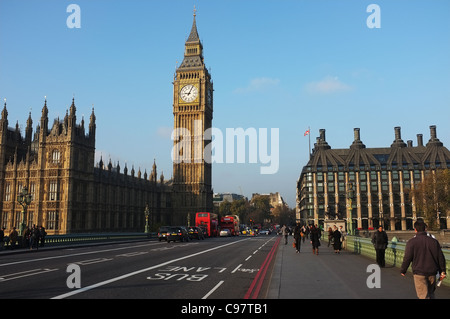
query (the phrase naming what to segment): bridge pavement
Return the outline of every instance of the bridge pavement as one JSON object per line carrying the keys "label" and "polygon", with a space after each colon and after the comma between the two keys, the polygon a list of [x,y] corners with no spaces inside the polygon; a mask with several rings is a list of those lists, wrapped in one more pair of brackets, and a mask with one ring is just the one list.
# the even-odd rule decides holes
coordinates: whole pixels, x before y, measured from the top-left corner
{"label": "bridge pavement", "polygon": [[[412,273],[408,272],[406,277],[401,276],[399,268],[387,264],[385,268],[381,268],[379,278],[380,288],[369,288],[367,282],[374,283],[374,270],[368,270],[368,266],[377,262],[367,257],[343,250],[339,254],[335,254],[332,246],[327,247],[328,243],[323,240],[318,255],[313,255],[311,245],[307,238],[302,244],[300,253],[296,253],[292,245],[293,237],[289,235],[288,244],[284,245],[284,237],[280,243],[275,261],[274,269],[266,298],[271,299],[417,299],[414,286]],[[450,299],[450,286],[443,286],[437,288],[435,295],[437,299]]]}

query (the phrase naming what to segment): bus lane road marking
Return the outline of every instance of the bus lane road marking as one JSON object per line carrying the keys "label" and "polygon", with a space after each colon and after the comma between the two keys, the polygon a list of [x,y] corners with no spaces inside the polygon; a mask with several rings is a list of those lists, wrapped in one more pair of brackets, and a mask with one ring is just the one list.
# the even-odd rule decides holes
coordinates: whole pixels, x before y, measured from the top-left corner
{"label": "bus lane road marking", "polygon": [[147,272],[154,269],[158,269],[164,267],[173,263],[188,259],[197,256],[208,253],[212,251],[227,247],[241,242],[249,239],[244,239],[240,240],[234,241],[233,242],[218,246],[202,251],[193,254],[178,258],[173,259],[163,263],[142,269],[135,271],[116,277],[82,288],[77,289],[64,294],[59,295],[50,299],[62,299],[66,298],[82,293],[86,292],[93,289],[107,285],[111,283],[119,281],[142,273]]}
{"label": "bus lane road marking", "polygon": [[208,277],[210,272],[217,273],[222,273],[228,268],[218,267],[198,267],[170,266],[170,265],[165,268],[156,270],[158,272],[147,277],[148,280],[165,280],[165,281],[173,279],[179,281],[183,280],[199,282]]}

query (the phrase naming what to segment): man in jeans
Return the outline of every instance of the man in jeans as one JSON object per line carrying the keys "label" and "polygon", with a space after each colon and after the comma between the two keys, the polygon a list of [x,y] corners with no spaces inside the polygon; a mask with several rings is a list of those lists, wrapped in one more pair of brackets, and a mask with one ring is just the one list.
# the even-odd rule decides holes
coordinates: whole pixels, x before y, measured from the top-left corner
{"label": "man in jeans", "polygon": [[441,280],[446,277],[446,261],[438,241],[427,234],[426,229],[426,224],[422,221],[417,221],[414,225],[416,236],[409,240],[406,245],[404,257],[401,267],[401,274],[404,276],[411,262],[416,292],[419,299],[433,299],[436,286],[436,274],[439,273]]}

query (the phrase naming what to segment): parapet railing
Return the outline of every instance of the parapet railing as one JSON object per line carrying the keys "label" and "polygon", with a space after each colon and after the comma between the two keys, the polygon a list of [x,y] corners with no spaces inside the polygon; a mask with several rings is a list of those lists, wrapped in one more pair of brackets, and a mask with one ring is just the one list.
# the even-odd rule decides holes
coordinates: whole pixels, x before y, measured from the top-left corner
{"label": "parapet railing", "polygon": [[[153,232],[151,233],[96,233],[78,234],[56,235],[49,235],[45,236],[44,247],[52,247],[69,245],[77,245],[93,243],[111,242],[120,241],[143,240],[149,239],[157,237],[157,233]],[[20,236],[15,246],[10,241],[6,242],[5,249],[13,249],[11,248],[19,249],[25,247],[29,247],[27,240],[23,240]]]}
{"label": "parapet railing", "polygon": [[100,233],[96,234],[81,234],[59,235],[51,235],[45,237],[45,246],[54,246],[76,244],[84,243],[103,242],[117,241],[126,240],[130,240],[149,239],[157,236],[156,233]]}
{"label": "parapet railing", "polygon": [[[368,257],[372,259],[376,260],[376,252],[370,238],[366,238],[354,236],[346,236],[345,250]],[[396,241],[396,237],[393,240],[389,241],[388,246],[385,252],[385,259],[386,263],[395,267],[401,267],[403,260],[406,244],[406,242],[402,242]],[[450,265],[450,249],[442,249],[446,260],[446,270],[447,276],[442,283],[445,285],[450,286],[450,275],[449,271]],[[408,269],[408,271],[411,272],[411,264]]]}

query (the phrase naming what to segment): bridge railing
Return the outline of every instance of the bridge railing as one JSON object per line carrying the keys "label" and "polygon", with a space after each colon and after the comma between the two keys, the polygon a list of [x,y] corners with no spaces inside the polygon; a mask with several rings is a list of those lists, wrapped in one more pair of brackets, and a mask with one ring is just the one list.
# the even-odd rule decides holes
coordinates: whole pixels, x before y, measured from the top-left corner
{"label": "bridge railing", "polygon": [[[366,238],[354,236],[347,236],[346,238],[345,249],[354,253],[362,255],[370,258],[376,260],[376,252],[370,238]],[[386,263],[394,266],[395,267],[400,267],[403,261],[404,254],[405,252],[406,242],[400,242],[395,240],[390,241],[387,248],[385,252],[385,259]],[[450,249],[442,249],[446,260],[446,270],[447,276],[444,280],[442,284],[450,286],[450,275],[449,271],[450,265]],[[407,271],[411,272],[411,264]]]}
{"label": "bridge railing", "polygon": [[45,237],[45,246],[55,246],[76,244],[89,243],[107,242],[114,241],[131,240],[148,239],[157,237],[157,233],[101,233],[95,234],[81,234],[59,235],[51,235]]}
{"label": "bridge railing", "polygon": [[[45,236],[44,245],[45,247],[49,247],[77,245],[94,243],[111,242],[120,241],[143,240],[154,238],[157,238],[157,233],[151,232],[153,233],[97,233],[77,234],[55,235],[49,235]],[[18,249],[23,248],[28,246],[27,240],[24,241],[22,237],[19,237],[17,242],[14,248]],[[9,241],[5,243],[5,249],[12,249],[13,247],[12,243]]]}

